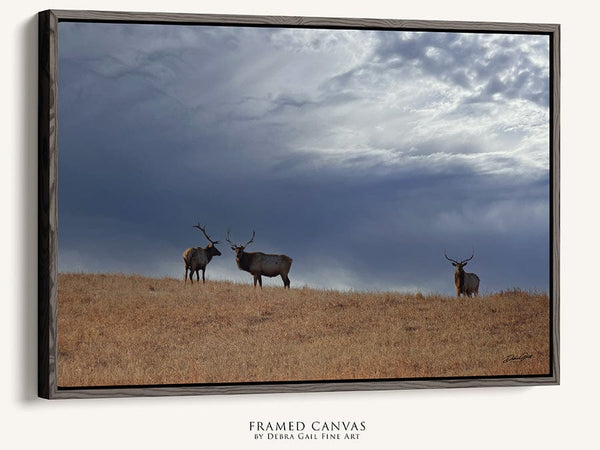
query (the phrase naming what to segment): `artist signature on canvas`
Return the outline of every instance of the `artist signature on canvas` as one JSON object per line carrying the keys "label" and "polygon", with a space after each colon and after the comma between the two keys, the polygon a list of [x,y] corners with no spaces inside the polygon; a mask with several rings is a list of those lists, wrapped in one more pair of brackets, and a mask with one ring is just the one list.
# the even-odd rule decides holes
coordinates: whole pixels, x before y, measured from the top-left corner
{"label": "artist signature on canvas", "polygon": [[525,352],[521,354],[517,356],[517,355],[512,354],[505,357],[502,362],[505,363],[513,361],[518,361],[520,362],[533,357],[532,355],[527,352]]}

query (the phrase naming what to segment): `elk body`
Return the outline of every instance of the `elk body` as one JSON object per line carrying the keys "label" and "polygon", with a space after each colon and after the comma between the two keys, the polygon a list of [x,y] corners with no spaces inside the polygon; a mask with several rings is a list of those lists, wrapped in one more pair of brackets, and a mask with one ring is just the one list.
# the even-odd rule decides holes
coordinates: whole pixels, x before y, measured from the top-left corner
{"label": "elk body", "polygon": [[262,289],[262,276],[272,277],[281,276],[284,284],[284,288],[290,288],[290,280],[288,276],[293,259],[285,255],[266,254],[261,252],[245,252],[245,248],[253,241],[255,234],[253,230],[252,239],[243,245],[235,245],[229,238],[229,229],[227,232],[226,239],[231,245],[231,249],[235,251],[236,255],[236,262],[240,270],[246,271],[253,275],[254,279],[254,286],[258,283]]}
{"label": "elk body", "polygon": [[471,257],[459,262],[448,257],[445,251],[444,256],[453,263],[451,264],[456,267],[455,274],[455,285],[457,296],[458,298],[462,294],[468,297],[477,296],[479,287],[480,279],[475,273],[466,273],[463,268],[474,256],[474,251]]}
{"label": "elk body", "polygon": [[201,231],[209,242],[206,248],[196,247],[187,248],[183,253],[183,257],[185,269],[184,284],[187,282],[188,272],[190,281],[193,285],[193,274],[196,273],[197,280],[199,283],[199,272],[201,269],[203,283],[205,283],[205,271],[206,267],[211,260],[213,256],[220,256],[221,252],[214,246],[220,242],[218,241],[212,241],[210,237],[207,234],[204,227],[197,225],[193,226]]}

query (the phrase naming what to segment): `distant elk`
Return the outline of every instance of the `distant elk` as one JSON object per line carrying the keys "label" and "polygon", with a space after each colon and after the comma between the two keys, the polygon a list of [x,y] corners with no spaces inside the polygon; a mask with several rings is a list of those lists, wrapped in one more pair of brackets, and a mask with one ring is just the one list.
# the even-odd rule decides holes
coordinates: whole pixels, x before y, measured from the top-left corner
{"label": "distant elk", "polygon": [[452,262],[452,265],[456,267],[455,276],[455,288],[458,298],[462,294],[468,297],[477,296],[479,287],[480,279],[476,274],[465,272],[463,268],[474,256],[474,249],[472,255],[473,256],[459,262],[448,257],[445,250],[444,255],[448,260]]}
{"label": "distant elk", "polygon": [[247,246],[252,243],[255,236],[255,231],[253,231],[252,238],[245,245],[237,245],[232,242],[229,237],[230,230],[227,230],[226,240],[231,244],[231,249],[235,251],[236,255],[236,261],[239,269],[248,272],[254,276],[254,286],[258,283],[262,289],[262,280],[261,276],[275,277],[280,275],[284,284],[284,288],[290,288],[290,280],[288,276],[293,259],[285,255],[279,255],[267,254],[260,252],[255,252],[249,253],[244,251]]}
{"label": "distant elk", "polygon": [[184,284],[187,282],[188,274],[188,269],[190,282],[193,284],[193,274],[196,273],[197,280],[199,283],[199,272],[201,269],[203,283],[205,283],[205,271],[206,267],[211,260],[213,256],[220,256],[221,252],[214,246],[220,242],[218,241],[213,241],[206,232],[204,227],[198,225],[193,226],[201,231],[209,242],[206,248],[196,247],[187,248],[183,253],[183,257],[185,269]]}

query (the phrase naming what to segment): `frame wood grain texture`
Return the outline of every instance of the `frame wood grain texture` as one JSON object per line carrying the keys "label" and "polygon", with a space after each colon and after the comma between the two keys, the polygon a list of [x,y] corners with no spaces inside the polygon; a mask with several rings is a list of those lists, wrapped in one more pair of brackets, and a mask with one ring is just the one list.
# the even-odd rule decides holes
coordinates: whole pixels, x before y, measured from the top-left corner
{"label": "frame wood grain texture", "polygon": [[[559,385],[559,150],[560,134],[559,124],[560,74],[560,24],[495,23],[302,17],[112,12],[65,10],[48,10],[39,13],[39,71],[38,198],[38,395],[47,399],[218,394],[279,393],[369,390],[387,390],[464,387]],[[551,261],[550,371],[546,376],[498,377],[427,378],[400,380],[357,380],[326,382],[294,382],[194,385],[174,385],[85,388],[62,388],[57,385],[57,302],[58,252],[57,231],[58,221],[57,198],[57,139],[58,25],[59,21],[224,25],[290,27],[294,28],[367,29],[426,31],[490,32],[549,35],[550,41],[550,139],[551,146],[550,169],[551,184],[550,213]]]}

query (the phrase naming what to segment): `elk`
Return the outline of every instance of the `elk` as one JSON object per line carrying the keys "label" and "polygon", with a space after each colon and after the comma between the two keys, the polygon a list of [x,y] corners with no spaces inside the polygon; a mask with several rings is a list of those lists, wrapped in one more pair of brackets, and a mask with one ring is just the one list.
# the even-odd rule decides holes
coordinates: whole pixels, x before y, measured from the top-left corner
{"label": "elk", "polygon": [[284,288],[290,288],[290,280],[288,276],[293,259],[285,255],[266,254],[261,252],[253,252],[249,253],[244,251],[247,246],[254,241],[255,231],[253,231],[250,241],[243,245],[237,245],[232,242],[229,237],[230,232],[228,228],[226,236],[226,240],[231,244],[231,248],[236,254],[236,261],[239,269],[248,272],[254,276],[254,287],[258,283],[262,289],[262,276],[273,277],[280,275],[284,284]]}
{"label": "elk", "polygon": [[455,288],[458,298],[462,294],[468,297],[477,296],[478,292],[480,279],[476,274],[465,272],[463,268],[474,256],[474,249],[472,255],[472,256],[459,262],[448,257],[445,250],[444,255],[448,260],[452,262],[452,265],[456,267],[455,276]]}
{"label": "elk", "polygon": [[193,274],[196,273],[197,280],[199,283],[199,271],[202,270],[202,279],[205,284],[205,271],[206,267],[211,260],[213,256],[220,256],[221,252],[214,246],[220,242],[218,241],[213,241],[206,232],[204,227],[199,224],[193,226],[201,231],[209,242],[206,248],[199,247],[191,247],[186,249],[183,254],[184,266],[185,266],[184,285],[187,281],[189,269],[189,278],[192,285],[193,283]]}

